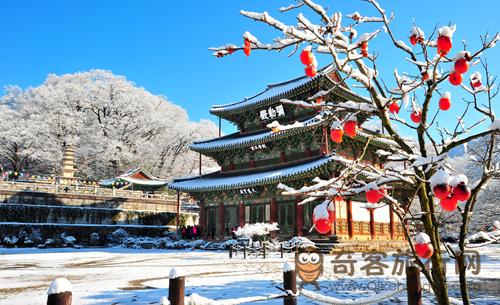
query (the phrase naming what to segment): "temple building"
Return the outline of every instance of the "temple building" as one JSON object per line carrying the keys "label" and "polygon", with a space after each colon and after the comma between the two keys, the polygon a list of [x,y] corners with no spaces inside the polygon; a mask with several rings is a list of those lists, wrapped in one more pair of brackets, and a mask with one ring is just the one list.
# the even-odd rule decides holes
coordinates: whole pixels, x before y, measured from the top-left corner
{"label": "temple building", "polygon": [[108,179],[99,180],[98,183],[101,187],[105,187],[118,189],[139,190],[147,192],[161,191],[164,190],[168,183],[168,180],[157,178],[141,168],[134,168],[121,175]]}
{"label": "temple building", "polygon": [[[329,136],[329,127],[332,121],[318,119],[317,109],[282,103],[282,99],[305,100],[322,90],[328,93],[322,97],[327,102],[341,102],[352,101],[372,104],[368,100],[351,91],[342,81],[337,71],[330,66],[318,72],[314,78],[302,77],[281,83],[269,85],[264,91],[236,103],[211,107],[211,113],[236,125],[238,132],[217,138],[193,143],[190,149],[215,160],[221,167],[220,171],[194,177],[174,179],[169,185],[171,189],[189,193],[200,205],[200,224],[208,235],[222,237],[230,235],[231,228],[259,222],[277,222],[280,229],[279,235],[284,238],[291,236],[309,236],[317,234],[315,230],[311,230],[313,208],[323,200],[297,205],[305,198],[284,195],[276,186],[280,183],[297,188],[310,184],[314,178],[328,179],[335,176],[353,160],[361,155],[364,146],[372,131],[359,129],[355,138],[344,137],[344,141],[339,144],[332,142]],[[364,195],[350,197],[336,203],[336,221],[332,226],[330,235],[335,235],[340,239],[403,239],[401,223],[387,206],[376,209],[361,208],[365,203]],[[390,139],[372,139],[362,161],[379,168],[383,167],[384,159],[374,152],[393,144]],[[275,120],[282,125],[295,124],[296,128],[272,130],[266,126]],[[369,116],[359,113],[357,117],[359,125],[367,120]]]}

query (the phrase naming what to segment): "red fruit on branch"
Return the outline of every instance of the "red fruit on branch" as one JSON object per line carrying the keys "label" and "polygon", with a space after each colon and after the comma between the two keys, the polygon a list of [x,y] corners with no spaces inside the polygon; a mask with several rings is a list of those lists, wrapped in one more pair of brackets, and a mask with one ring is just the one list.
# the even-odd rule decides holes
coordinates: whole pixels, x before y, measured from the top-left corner
{"label": "red fruit on branch", "polygon": [[342,143],[343,139],[344,130],[340,129],[331,129],[330,134],[331,140],[336,143]]}
{"label": "red fruit on branch", "polygon": [[478,80],[474,82],[471,82],[471,86],[475,88],[477,88],[481,86],[482,84],[480,80]]}
{"label": "red fruit on branch", "polygon": [[452,46],[452,42],[450,37],[446,36],[439,36],[437,40],[437,45],[438,53],[442,56],[444,56],[451,50]]}
{"label": "red fruit on branch", "polygon": [[321,104],[323,102],[323,98],[322,97],[318,97],[316,100],[316,104]]}
{"label": "red fruit on branch", "polygon": [[336,195],[334,198],[334,201],[337,202],[341,202],[343,199],[344,198],[340,195]]}
{"label": "red fruit on branch", "polygon": [[373,189],[365,192],[365,195],[367,202],[372,203],[378,203],[381,198],[378,189]]}
{"label": "red fruit on branch", "polygon": [[398,102],[392,102],[389,106],[389,111],[394,114],[400,113],[399,112],[400,108],[398,104],[396,103]]}
{"label": "red fruit on branch", "polygon": [[345,134],[351,138],[353,138],[357,135],[356,134],[358,128],[357,125],[357,121],[353,120],[348,120],[350,121],[345,122],[344,126],[344,130]]}
{"label": "red fruit on branch", "polygon": [[416,110],[412,112],[410,116],[411,119],[414,123],[419,124],[421,121],[421,114],[422,116],[421,110]]}
{"label": "red fruit on branch", "polygon": [[451,193],[452,189],[450,185],[446,184],[438,184],[433,187],[433,192],[435,197],[439,199],[443,199],[448,197]]}
{"label": "red fruit on branch", "polygon": [[428,80],[429,78],[429,73],[428,75],[427,71],[425,71],[421,73],[422,79],[424,81]]}
{"label": "red fruit on branch", "polygon": [[440,200],[440,204],[443,210],[448,211],[450,212],[455,210],[456,209],[458,204],[458,200],[454,196],[444,198]]}
{"label": "red fruit on branch", "polygon": [[249,56],[251,52],[250,40],[246,39],[244,39],[244,52],[246,56]]}
{"label": "red fruit on branch", "polygon": [[449,81],[452,85],[457,86],[461,84],[463,80],[462,74],[459,73],[455,71],[449,74]]}
{"label": "red fruit on branch", "polygon": [[331,223],[328,218],[319,218],[314,220],[314,225],[317,232],[321,234],[327,234],[331,229]]}
{"label": "red fruit on branch", "polygon": [[464,182],[460,183],[454,187],[452,192],[453,194],[452,198],[453,198],[459,201],[466,201],[470,198],[471,194],[471,190],[470,189]]}
{"label": "red fruit on branch", "polygon": [[367,51],[368,47],[368,43],[367,41],[363,41],[362,43],[361,41],[361,50]]}
{"label": "red fruit on branch", "polygon": [[457,72],[462,74],[467,72],[469,68],[469,64],[467,60],[465,58],[461,58],[457,60],[456,60],[454,64],[454,70]]}
{"label": "red fruit on branch", "polygon": [[300,55],[300,59],[303,64],[307,66],[311,65],[312,64],[314,60],[314,56],[312,52],[311,51],[311,47],[307,47],[303,49]]}
{"label": "red fruit on branch", "polygon": [[415,251],[418,257],[425,259],[431,258],[434,252],[434,249],[432,245],[433,244],[427,243],[429,244],[415,244]]}
{"label": "red fruit on branch", "polygon": [[315,65],[310,65],[305,68],[305,73],[307,76],[312,78],[312,77],[316,76],[317,72],[317,69]]}
{"label": "red fruit on branch", "polygon": [[416,35],[412,35],[410,38],[410,43],[415,46],[417,43],[417,37]]}
{"label": "red fruit on branch", "polygon": [[445,92],[440,98],[439,103],[439,107],[440,109],[445,111],[450,109],[451,105],[451,95],[449,92]]}

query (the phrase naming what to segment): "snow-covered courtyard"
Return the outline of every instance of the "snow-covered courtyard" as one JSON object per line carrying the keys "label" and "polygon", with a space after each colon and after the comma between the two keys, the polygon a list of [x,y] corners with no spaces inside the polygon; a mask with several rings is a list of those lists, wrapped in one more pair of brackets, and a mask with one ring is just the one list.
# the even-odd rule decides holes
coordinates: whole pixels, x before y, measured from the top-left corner
{"label": "snow-covered courtyard", "polygon": [[[235,258],[229,259],[227,251],[146,250],[118,248],[106,249],[0,249],[0,304],[40,305],[46,303],[46,292],[52,280],[58,277],[67,277],[73,284],[73,305],[96,304],[159,304],[161,297],[168,294],[168,275],[172,267],[186,275],[186,295],[196,293],[204,297],[219,300],[255,296],[265,296],[283,293],[276,287],[282,287],[282,269],[285,262],[294,263],[294,255],[289,253],[283,258],[279,258],[279,253],[273,253],[266,259],[250,256],[244,260],[240,252]],[[378,294],[390,293],[396,287],[405,283],[405,276],[391,275],[395,259],[390,255],[381,261],[389,266],[384,272],[384,276],[366,276],[366,272],[362,270],[364,260],[359,253],[352,258],[357,261],[354,275],[341,277],[333,273],[332,255],[324,255],[324,271],[317,286],[309,284],[303,285],[305,289],[344,300],[359,299]],[[481,249],[481,262],[479,274],[471,276],[471,281],[477,284],[471,288],[471,294],[475,300],[475,304],[500,304],[500,246],[489,246]],[[450,276],[451,295],[457,296],[458,283],[452,265],[448,262],[448,272]],[[380,304],[406,303],[406,292],[404,291],[389,298]],[[258,302],[264,304],[283,304],[282,299],[272,299]],[[300,295],[298,304],[315,304],[317,303]],[[424,292],[427,304],[432,304],[429,300],[429,292]]]}

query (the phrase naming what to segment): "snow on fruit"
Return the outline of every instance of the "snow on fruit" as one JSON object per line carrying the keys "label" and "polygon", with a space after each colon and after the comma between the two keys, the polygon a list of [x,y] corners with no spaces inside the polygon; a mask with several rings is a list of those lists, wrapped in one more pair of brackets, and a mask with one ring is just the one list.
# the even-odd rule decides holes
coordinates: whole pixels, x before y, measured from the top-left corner
{"label": "snow on fruit", "polygon": [[367,202],[372,203],[378,203],[380,199],[384,196],[379,190],[378,186],[374,183],[372,182],[367,185],[367,190],[365,191],[365,195]]}
{"label": "snow on fruit", "polygon": [[439,29],[439,35],[437,41],[437,45],[438,53],[442,56],[444,56],[448,54],[452,47],[452,38],[453,34],[455,31],[455,25],[451,26],[445,26]]}
{"label": "snow on fruit", "polygon": [[315,76],[316,76],[317,72],[317,67],[313,65],[308,65],[310,66],[306,66],[305,71],[306,76],[311,77],[311,78]]}
{"label": "snow on fruit", "polygon": [[412,45],[416,45],[418,43],[423,43],[424,39],[425,39],[425,35],[424,33],[419,27],[413,26],[411,31],[410,34],[410,42]]}
{"label": "snow on fruit", "polygon": [[431,243],[430,237],[425,233],[422,232],[415,236],[415,251],[418,257],[425,259],[426,259],[430,258],[433,254],[434,253],[434,249]]}
{"label": "snow on fruit", "polygon": [[469,64],[468,62],[470,59],[470,55],[469,53],[465,51],[460,51],[455,58],[454,66],[454,70],[457,72],[462,74],[467,72],[469,68]]}
{"label": "snow on fruit", "polygon": [[344,131],[339,121],[334,121],[331,126],[330,133],[331,140],[336,143],[342,143]]}
{"label": "snow on fruit", "polygon": [[470,81],[471,85],[473,88],[477,88],[481,86],[482,85],[481,80],[481,74],[479,72],[475,72],[470,75]]}
{"label": "snow on fruit", "polygon": [[439,108],[444,111],[449,110],[451,106],[451,93],[447,91],[442,95],[441,96],[439,100]]}
{"label": "snow on fruit", "polygon": [[448,78],[450,83],[455,86],[457,86],[461,84],[463,80],[462,74],[459,73],[455,71],[451,71]]}
{"label": "snow on fruit", "polygon": [[325,201],[314,208],[313,213],[313,220],[316,231],[321,234],[327,234],[331,229],[331,223],[329,219],[329,214],[327,209],[327,205],[328,201]]}
{"label": "snow on fruit", "polygon": [[312,50],[312,47],[310,46],[306,46],[302,51],[300,55],[300,59],[302,63],[303,64],[307,66],[311,65],[313,63],[314,59],[314,55],[311,50]]}
{"label": "snow on fruit", "polygon": [[450,176],[449,175],[445,170],[439,169],[433,175],[429,180],[430,185],[433,191],[434,196],[439,199],[443,199],[448,197],[450,195],[451,191],[452,190],[450,185],[449,184],[450,180]]}
{"label": "snow on fruit", "polygon": [[468,180],[466,176],[462,175],[458,175],[452,179],[450,183],[453,188],[452,191],[452,197],[457,200],[460,201],[466,201],[470,198],[471,194],[471,190],[470,189],[467,185],[468,184]]}
{"label": "snow on fruit", "polygon": [[358,130],[357,121],[355,117],[353,118],[349,118],[344,124],[344,130],[345,134],[351,138],[353,138],[356,136],[357,128]]}
{"label": "snow on fruit", "polygon": [[421,117],[422,113],[420,109],[417,109],[413,111],[410,116],[411,119],[414,123],[419,124],[421,121]]}

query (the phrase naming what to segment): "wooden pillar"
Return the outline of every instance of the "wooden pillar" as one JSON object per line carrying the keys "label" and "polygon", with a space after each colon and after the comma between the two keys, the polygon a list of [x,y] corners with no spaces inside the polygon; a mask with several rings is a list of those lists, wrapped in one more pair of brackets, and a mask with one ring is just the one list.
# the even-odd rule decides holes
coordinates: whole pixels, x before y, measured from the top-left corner
{"label": "wooden pillar", "polygon": [[323,150],[324,154],[329,154],[329,142],[328,131],[327,127],[323,127]]}
{"label": "wooden pillar", "polygon": [[225,219],[224,206],[223,202],[219,202],[218,209],[219,214],[218,233],[220,237],[224,237],[225,233]]}
{"label": "wooden pillar", "polygon": [[309,145],[307,148],[306,146],[305,153],[306,157],[312,157],[312,153],[311,148]]}
{"label": "wooden pillar", "polygon": [[369,209],[370,221],[370,231],[371,239],[376,239],[376,233],[375,222],[374,213],[374,209],[370,208],[372,209]]}
{"label": "wooden pillar", "polygon": [[390,237],[391,239],[395,239],[395,235],[394,220],[394,214],[391,208],[389,206],[389,229]]}
{"label": "wooden pillar", "polygon": [[255,168],[256,164],[256,161],[254,160],[250,160],[249,163],[249,168]]}
{"label": "wooden pillar", "polygon": [[295,204],[296,224],[296,235],[299,236],[303,236],[303,205],[298,205],[298,201],[299,203],[301,201],[300,197],[296,197],[298,198],[295,200]]}
{"label": "wooden pillar", "polygon": [[219,121],[218,124],[219,122],[218,127],[218,136],[220,139],[221,135],[221,117],[219,117]]}
{"label": "wooden pillar", "polygon": [[348,199],[346,203],[347,211],[347,227],[349,239],[352,239],[354,235],[354,229],[352,215],[352,200]]}
{"label": "wooden pillar", "polygon": [[229,167],[231,171],[235,170],[235,166],[234,161],[231,160],[230,162],[230,166]]}
{"label": "wooden pillar", "polygon": [[204,235],[208,233],[207,227],[207,223],[206,208],[204,203],[200,203],[199,206],[200,207],[199,222],[198,222],[201,228],[201,231]]}
{"label": "wooden pillar", "polygon": [[287,161],[286,156],[286,155],[285,151],[281,151],[280,154],[280,161],[281,163],[285,163]]}
{"label": "wooden pillar", "polygon": [[177,199],[176,216],[176,223],[177,231],[178,231],[180,224],[180,191],[177,191]]}
{"label": "wooden pillar", "polygon": [[240,200],[239,205],[239,227],[243,227],[245,224],[245,206],[242,200],[241,202]]}
{"label": "wooden pillar", "polygon": [[273,197],[272,199],[271,197],[270,208],[270,221],[271,223],[278,222],[278,205],[277,201],[275,197]]}

